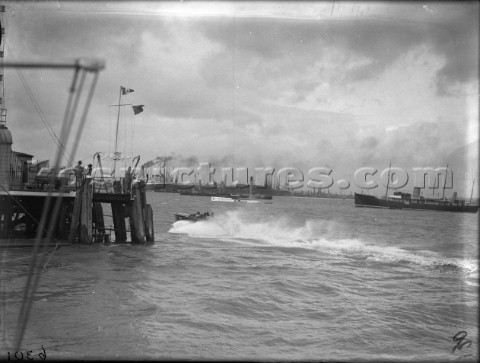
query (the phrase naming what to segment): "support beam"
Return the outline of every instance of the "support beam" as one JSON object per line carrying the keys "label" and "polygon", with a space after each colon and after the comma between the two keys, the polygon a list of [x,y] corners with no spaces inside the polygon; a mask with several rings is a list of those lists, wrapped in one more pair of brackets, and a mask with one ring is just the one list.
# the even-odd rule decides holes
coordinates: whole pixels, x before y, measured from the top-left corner
{"label": "support beam", "polygon": [[104,221],[103,208],[101,204],[102,203],[94,202],[93,205],[93,222],[95,226],[97,233],[105,233],[105,225]]}
{"label": "support beam", "polygon": [[115,235],[115,242],[126,242],[127,238],[125,218],[125,205],[121,203],[112,203],[111,206],[114,225]]}
{"label": "support beam", "polygon": [[60,208],[58,215],[57,224],[57,228],[55,232],[58,238],[63,239],[66,237],[66,219],[67,207],[66,202],[62,197]]}
{"label": "support beam", "polygon": [[76,242],[76,238],[78,235],[78,228],[80,220],[81,209],[82,199],[83,189],[83,185],[81,188],[76,191],[76,193],[72,218],[69,237],[69,243],[73,244]]}
{"label": "support beam", "polygon": [[150,204],[146,204],[145,215],[145,225],[146,241],[149,242],[154,242],[154,235],[153,216],[153,212],[152,208]]}
{"label": "support beam", "polygon": [[12,215],[12,204],[10,196],[1,196],[0,203],[0,238],[7,239],[9,235],[11,227]]}

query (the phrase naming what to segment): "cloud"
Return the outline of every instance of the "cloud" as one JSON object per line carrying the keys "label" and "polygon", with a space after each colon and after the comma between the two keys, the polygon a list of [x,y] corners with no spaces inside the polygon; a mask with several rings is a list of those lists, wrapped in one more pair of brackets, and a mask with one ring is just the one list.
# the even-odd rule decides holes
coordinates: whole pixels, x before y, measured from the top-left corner
{"label": "cloud", "polygon": [[[107,149],[116,115],[110,105],[117,104],[120,85],[136,90],[121,102],[145,105],[145,111],[136,117],[135,145],[144,160],[152,160],[159,155],[187,155],[201,161],[283,167],[289,164],[305,168],[314,166],[351,167],[372,162],[384,165],[390,160],[407,164],[441,162],[445,154],[464,142],[466,123],[472,112],[464,109],[469,94],[457,91],[476,82],[478,31],[478,5],[460,4],[450,7],[443,3],[429,5],[404,3],[386,4],[371,3],[354,5],[342,2],[320,8],[310,3],[308,12],[296,4],[290,4],[297,12],[277,16],[276,4],[261,4],[262,17],[255,16],[255,9],[243,3],[237,6],[238,16],[163,15],[130,3],[85,2],[86,11],[67,3],[60,6],[27,3],[14,5],[15,16],[8,21],[8,42],[17,59],[63,59],[84,56],[95,56],[106,60],[106,69],[102,71],[85,130],[88,146],[82,146],[81,155]],[[17,150],[50,157],[55,145],[32,137],[30,130],[38,131],[42,125],[12,68],[7,74],[9,115]],[[55,129],[59,131],[72,72],[24,71],[31,88]],[[267,7],[276,16],[265,17]],[[186,11],[191,5],[184,3],[179,6]]]}
{"label": "cloud", "polygon": [[444,65],[437,73],[437,91],[440,96],[452,95],[452,92],[459,83],[463,83],[471,81],[478,81],[478,72],[479,16],[479,6],[478,2],[467,2],[455,7],[450,4],[437,4],[436,7],[442,7],[444,11],[448,11],[449,16],[436,26],[431,28],[428,35],[432,42],[435,52],[445,57],[445,61]]}
{"label": "cloud", "polygon": [[[407,16],[351,18],[347,19],[290,20],[274,19],[248,19],[224,20],[218,23],[204,22],[200,28],[209,39],[220,44],[227,50],[234,46],[239,63],[253,61],[260,56],[266,63],[281,60],[275,63],[294,61],[297,67],[291,67],[292,74],[297,76],[297,71],[308,67],[325,57],[331,47],[335,47],[342,56],[341,63],[351,63],[362,60],[357,66],[346,69],[344,81],[354,82],[370,79],[377,76],[400,57],[412,49],[424,45],[433,47],[437,53],[445,57],[445,65],[437,73],[437,83],[439,94],[447,94],[448,82],[465,82],[473,79],[477,76],[478,14],[478,3],[463,4],[455,9],[454,16],[438,18],[438,11],[451,11],[440,4],[419,20],[409,20]],[[406,4],[399,14],[414,14],[423,9],[420,4]]]}

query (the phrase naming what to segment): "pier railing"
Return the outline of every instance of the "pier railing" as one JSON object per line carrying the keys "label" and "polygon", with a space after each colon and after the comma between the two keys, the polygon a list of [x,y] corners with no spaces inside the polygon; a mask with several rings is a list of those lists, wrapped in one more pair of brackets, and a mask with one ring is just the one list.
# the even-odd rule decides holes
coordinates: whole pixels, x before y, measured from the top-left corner
{"label": "pier railing", "polygon": [[[21,175],[12,175],[10,179],[10,185],[9,189],[12,191],[46,191],[69,192],[76,191],[85,182],[86,178],[85,176],[80,180],[78,180],[73,173],[65,174],[59,178],[53,170],[51,173],[42,174],[38,174],[33,177],[31,176],[24,177]],[[127,194],[131,193],[132,185],[127,185],[125,178],[121,177],[114,178],[114,177],[107,176],[99,177],[96,176],[92,177],[93,191],[95,193],[110,194]]]}

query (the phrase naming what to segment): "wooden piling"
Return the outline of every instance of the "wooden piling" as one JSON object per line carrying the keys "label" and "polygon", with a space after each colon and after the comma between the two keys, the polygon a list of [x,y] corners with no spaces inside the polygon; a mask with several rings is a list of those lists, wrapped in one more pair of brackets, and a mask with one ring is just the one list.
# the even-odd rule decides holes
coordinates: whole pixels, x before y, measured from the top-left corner
{"label": "wooden piling", "polygon": [[10,196],[1,196],[0,203],[0,238],[5,239],[9,238],[9,233],[11,228],[12,214],[12,204]]}
{"label": "wooden piling", "polygon": [[83,190],[83,186],[78,189],[77,189],[75,198],[74,207],[73,211],[69,237],[69,243],[73,245],[76,241],[76,237],[78,236],[78,228],[80,220],[81,209],[82,199]]}
{"label": "wooden piling", "polygon": [[132,193],[134,198],[131,202],[130,220],[131,230],[131,239],[132,243],[144,243],[145,241],[144,213],[142,206],[142,200],[141,189],[139,183],[134,183]]}
{"label": "wooden piling", "polygon": [[152,208],[150,204],[146,204],[145,213],[145,225],[146,241],[149,242],[154,242],[154,235],[153,216],[153,212]]}
{"label": "wooden piling", "polygon": [[104,220],[103,209],[102,204],[98,202],[94,202],[93,205],[93,222],[95,226],[97,233],[105,233],[105,225]]}
{"label": "wooden piling", "polygon": [[93,227],[94,235],[94,241],[97,242],[105,242],[105,228],[103,210],[101,203],[97,202],[93,202],[93,213],[92,218],[94,229]]}
{"label": "wooden piling", "polygon": [[65,225],[66,220],[67,206],[66,201],[62,198],[60,206],[60,209],[58,214],[57,223],[56,233],[58,238],[62,239],[66,238],[65,237],[66,230],[65,232],[66,223]]}
{"label": "wooden piling", "polygon": [[91,178],[87,178],[87,179],[84,185],[81,201],[81,208],[80,239],[80,243],[88,244],[92,243],[92,218],[93,190],[91,180]]}

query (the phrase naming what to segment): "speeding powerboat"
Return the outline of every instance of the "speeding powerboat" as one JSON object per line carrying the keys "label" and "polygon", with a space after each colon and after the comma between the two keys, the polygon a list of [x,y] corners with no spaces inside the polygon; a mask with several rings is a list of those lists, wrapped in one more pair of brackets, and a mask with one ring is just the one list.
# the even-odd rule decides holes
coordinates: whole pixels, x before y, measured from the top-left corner
{"label": "speeding powerboat", "polygon": [[174,213],[176,221],[182,220],[195,222],[199,221],[206,220],[214,215],[215,214],[207,212],[203,213],[198,212],[193,214],[183,213]]}

